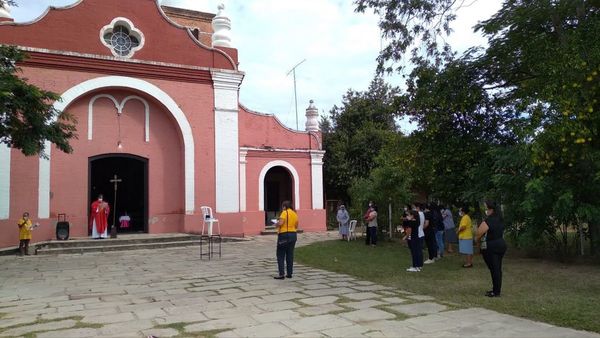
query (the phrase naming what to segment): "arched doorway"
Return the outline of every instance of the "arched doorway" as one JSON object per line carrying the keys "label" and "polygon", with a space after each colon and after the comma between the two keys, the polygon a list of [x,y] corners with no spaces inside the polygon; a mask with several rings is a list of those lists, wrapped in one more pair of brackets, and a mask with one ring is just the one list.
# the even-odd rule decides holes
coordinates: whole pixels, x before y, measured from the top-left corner
{"label": "arched doorway", "polygon": [[[111,207],[111,213],[109,217],[109,226],[113,224],[114,218],[118,233],[135,233],[148,232],[148,159],[128,154],[106,154],[89,158],[89,200],[88,206],[96,199],[99,194],[103,194],[104,200],[108,202]],[[119,218],[126,213],[131,219],[129,228],[119,228]],[[119,180],[116,193],[117,205],[114,204],[115,196],[114,184],[113,180],[116,175]]]}
{"label": "arched doorway", "polygon": [[275,166],[268,170],[265,176],[264,183],[264,189],[265,223],[267,226],[272,224],[270,220],[276,218],[280,211],[282,202],[286,200],[294,202],[293,197],[293,178],[287,168],[280,166]]}

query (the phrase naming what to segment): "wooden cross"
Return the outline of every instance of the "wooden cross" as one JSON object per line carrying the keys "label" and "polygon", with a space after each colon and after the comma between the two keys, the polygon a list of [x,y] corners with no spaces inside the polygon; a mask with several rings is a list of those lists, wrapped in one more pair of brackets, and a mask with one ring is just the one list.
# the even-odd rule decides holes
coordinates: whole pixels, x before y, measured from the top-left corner
{"label": "wooden cross", "polygon": [[122,179],[119,179],[117,175],[115,174],[113,179],[110,180],[111,183],[114,183],[114,202],[113,220],[112,227],[116,226],[115,225],[116,217],[117,197],[117,193],[118,183],[122,182]]}

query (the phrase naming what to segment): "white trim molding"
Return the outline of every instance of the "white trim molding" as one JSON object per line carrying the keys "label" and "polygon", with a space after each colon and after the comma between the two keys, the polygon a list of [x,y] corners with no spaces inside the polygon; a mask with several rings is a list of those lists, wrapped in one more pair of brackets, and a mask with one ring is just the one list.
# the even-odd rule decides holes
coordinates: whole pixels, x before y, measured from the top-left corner
{"label": "white trim molding", "polygon": [[259,175],[258,183],[259,185],[258,189],[259,193],[259,211],[264,211],[264,181],[267,173],[271,168],[279,166],[286,168],[292,176],[294,183],[294,202],[295,210],[300,210],[300,192],[299,194],[300,179],[297,171],[293,165],[285,161],[280,160],[276,160],[268,163],[264,166]]}
{"label": "white trim molding", "polygon": [[221,213],[240,212],[240,188],[239,165],[239,107],[238,103],[239,87],[244,75],[238,71],[211,70],[214,92],[215,161],[215,187],[216,211]]}
{"label": "white trim molding", "polygon": [[4,144],[0,144],[0,173],[4,173],[0,175],[0,219],[9,219],[10,215],[10,191],[11,169],[11,149],[8,145]]}
{"label": "white trim molding", "polygon": [[312,201],[312,207],[314,210],[323,209],[323,158],[326,151],[311,151],[311,179]]}
{"label": "white trim molding", "polygon": [[247,185],[246,178],[246,167],[247,161],[246,157],[249,151],[245,150],[240,150],[239,157],[239,162],[240,170],[239,168],[240,182],[240,211],[245,213],[246,209],[247,194],[246,183]]}
{"label": "white trim molding", "polygon": [[117,111],[116,113],[120,115],[123,113],[123,110],[127,102],[131,100],[137,100],[141,102],[144,106],[145,110],[145,125],[144,129],[145,135],[145,142],[149,142],[149,105],[147,101],[141,97],[133,95],[127,97],[119,104],[117,100],[111,95],[105,94],[100,94],[93,97],[90,101],[88,107],[88,140],[93,140],[93,106],[96,100],[102,98],[107,98],[111,100],[115,105]]}
{"label": "white trim molding", "polygon": [[[195,200],[194,190],[195,186],[195,147],[192,130],[191,126],[184,113],[179,107],[177,103],[165,92],[161,89],[153,84],[143,80],[129,77],[117,76],[107,76],[93,79],[83,82],[69,89],[61,95],[62,101],[55,102],[54,108],[60,111],[65,110],[73,101],[87,93],[100,89],[111,88],[124,88],[133,89],[144,93],[154,98],[163,105],[174,118],[181,132],[184,145],[184,178],[185,200],[185,210],[186,214],[194,214],[195,208],[194,206]],[[39,195],[38,218],[49,218],[50,196],[50,170],[51,150],[50,143],[46,142],[46,151],[47,159],[40,159]]]}

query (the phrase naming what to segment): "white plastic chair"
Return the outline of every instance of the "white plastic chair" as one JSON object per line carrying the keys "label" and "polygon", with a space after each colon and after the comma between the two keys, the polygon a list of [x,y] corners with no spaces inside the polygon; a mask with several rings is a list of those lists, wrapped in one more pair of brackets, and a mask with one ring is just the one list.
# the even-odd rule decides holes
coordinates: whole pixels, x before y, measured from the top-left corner
{"label": "white plastic chair", "polygon": [[351,220],[349,224],[349,230],[347,238],[348,242],[349,241],[352,239],[356,239],[356,228],[357,220]]}
{"label": "white plastic chair", "polygon": [[219,220],[214,218],[212,211],[212,208],[207,206],[201,206],[202,213],[203,217],[203,223],[201,235],[205,235],[205,229],[206,227],[207,231],[206,235],[211,236],[213,236],[213,224],[216,223],[217,225],[217,231],[216,235],[221,236]]}

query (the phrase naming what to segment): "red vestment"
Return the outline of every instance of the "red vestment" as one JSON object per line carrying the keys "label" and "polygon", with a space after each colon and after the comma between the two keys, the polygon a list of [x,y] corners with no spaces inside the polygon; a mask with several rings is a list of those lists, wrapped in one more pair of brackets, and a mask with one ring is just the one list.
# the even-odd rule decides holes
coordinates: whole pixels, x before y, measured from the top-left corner
{"label": "red vestment", "polygon": [[89,229],[92,230],[94,219],[96,224],[96,229],[98,233],[103,233],[107,228],[108,224],[107,222],[110,209],[109,205],[105,202],[101,202],[97,200],[92,203],[91,208],[91,214],[89,224]]}

